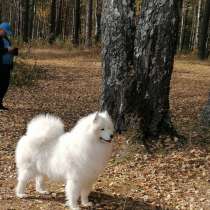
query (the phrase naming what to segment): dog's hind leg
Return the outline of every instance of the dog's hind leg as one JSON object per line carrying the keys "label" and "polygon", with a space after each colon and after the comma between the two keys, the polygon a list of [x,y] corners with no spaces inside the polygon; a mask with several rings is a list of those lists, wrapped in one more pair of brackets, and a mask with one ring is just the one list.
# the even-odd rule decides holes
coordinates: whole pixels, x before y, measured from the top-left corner
{"label": "dog's hind leg", "polygon": [[16,196],[20,198],[23,198],[28,196],[26,195],[25,192],[26,185],[29,179],[32,178],[33,175],[32,174],[30,171],[30,170],[27,169],[22,171],[20,170],[19,169],[18,179],[18,183],[16,189]]}
{"label": "dog's hind leg", "polygon": [[93,203],[89,201],[88,197],[91,191],[92,187],[85,187],[87,188],[83,188],[81,192],[81,202],[84,207],[89,207],[93,206]]}
{"label": "dog's hind leg", "polygon": [[50,193],[46,190],[45,189],[44,180],[42,175],[38,175],[37,177],[36,175],[36,191],[40,193],[41,194],[48,194]]}
{"label": "dog's hind leg", "polygon": [[70,180],[68,180],[66,184],[65,191],[66,197],[67,199],[66,206],[70,207],[71,210],[79,210],[81,209],[78,204],[78,200],[80,195],[80,190],[79,183],[76,183]]}

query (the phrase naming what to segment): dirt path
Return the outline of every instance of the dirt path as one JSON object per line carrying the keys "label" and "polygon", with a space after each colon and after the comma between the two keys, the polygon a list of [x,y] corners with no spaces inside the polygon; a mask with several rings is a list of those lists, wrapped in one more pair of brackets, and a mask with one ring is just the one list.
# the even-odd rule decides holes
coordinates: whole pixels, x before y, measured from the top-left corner
{"label": "dirt path", "polygon": [[[35,60],[46,72],[46,78],[39,80],[37,84],[29,87],[15,88],[10,88],[5,102],[11,110],[0,114],[0,209],[5,210],[39,209],[54,210],[64,209],[65,201],[62,184],[58,183],[47,182],[51,195],[41,196],[35,193],[33,183],[29,185],[28,191],[30,195],[29,199],[20,200],[15,197],[14,190],[16,179],[14,159],[14,151],[17,140],[25,131],[26,122],[37,114],[45,112],[53,113],[64,119],[67,130],[82,116],[98,109],[100,90],[100,68],[99,55],[98,51],[68,52],[63,50],[47,49],[37,49],[32,51],[32,55],[24,61],[29,64],[34,64]],[[175,209],[210,210],[210,197],[209,170],[210,164],[209,145],[199,146],[191,144],[184,150],[156,154],[152,156],[145,154],[141,148],[137,151],[136,146],[129,146],[123,142],[123,138],[117,138],[118,149],[103,175],[99,179],[91,196],[91,200],[96,204],[94,208],[99,210],[114,209],[130,210]],[[200,63],[180,58],[176,62],[175,72],[173,77],[172,94],[172,111],[175,124],[179,131],[189,137],[191,141],[200,141],[204,139],[204,135],[197,127],[198,115],[206,99],[210,82],[210,68],[209,63]]]}

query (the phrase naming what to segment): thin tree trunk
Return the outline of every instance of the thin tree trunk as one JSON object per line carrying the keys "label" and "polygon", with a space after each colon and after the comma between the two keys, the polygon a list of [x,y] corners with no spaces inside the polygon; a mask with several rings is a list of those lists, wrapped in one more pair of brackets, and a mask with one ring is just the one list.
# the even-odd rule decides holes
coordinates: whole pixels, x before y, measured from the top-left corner
{"label": "thin tree trunk", "polygon": [[85,43],[86,47],[91,47],[92,43],[92,18],[93,4],[93,0],[88,0],[87,4],[86,15],[86,30]]}
{"label": "thin tree trunk", "polygon": [[56,26],[56,37],[60,36],[61,34],[63,24],[62,13],[63,4],[63,0],[59,0],[58,15]]}
{"label": "thin tree trunk", "polygon": [[54,42],[56,35],[55,36],[56,24],[56,5],[57,1],[56,0],[52,0],[51,3],[50,19],[50,28],[49,43],[52,44]]}
{"label": "thin tree trunk", "polygon": [[194,49],[195,35],[196,31],[197,15],[197,11],[198,9],[196,5],[193,9],[192,17],[192,21],[190,35],[189,49],[192,51]]}
{"label": "thin tree trunk", "polygon": [[182,51],[183,48],[184,36],[185,27],[186,13],[185,0],[183,0],[182,3],[182,8],[181,21],[180,28],[179,43],[179,51]]}
{"label": "thin tree trunk", "polygon": [[22,9],[21,0],[19,0],[18,3],[18,23],[17,28],[18,26],[17,30],[17,34],[19,37],[23,34],[20,33],[23,31],[22,28],[23,25],[21,21],[22,19]]}
{"label": "thin tree trunk", "polygon": [[199,34],[200,22],[201,10],[202,0],[199,0],[198,5],[197,18],[196,25],[196,29],[194,43],[194,49],[197,49],[198,47],[198,40]]}
{"label": "thin tree trunk", "polygon": [[74,16],[73,21],[74,19],[73,28],[73,39],[72,41],[75,46],[78,46],[79,44],[79,39],[80,23],[80,0],[75,0],[74,7]]}
{"label": "thin tree trunk", "polygon": [[30,4],[29,0],[22,0],[23,2],[23,15],[24,13],[23,18],[24,18],[23,21],[23,41],[27,43],[29,40],[29,21],[28,23],[29,17]]}
{"label": "thin tree trunk", "polygon": [[30,39],[32,39],[33,33],[33,25],[34,21],[35,9],[35,0],[31,0],[30,11],[30,16],[29,31],[29,35]]}
{"label": "thin tree trunk", "polygon": [[72,34],[73,36],[73,25],[74,21],[73,19],[74,15],[73,14],[73,10],[74,6],[71,4],[69,4],[69,7],[68,12],[69,10],[69,15],[67,17],[66,28],[67,34],[69,37],[71,41],[73,38]]}
{"label": "thin tree trunk", "polygon": [[96,0],[96,19],[95,34],[95,40],[97,44],[100,40],[101,38],[101,20],[102,4],[102,0]]}

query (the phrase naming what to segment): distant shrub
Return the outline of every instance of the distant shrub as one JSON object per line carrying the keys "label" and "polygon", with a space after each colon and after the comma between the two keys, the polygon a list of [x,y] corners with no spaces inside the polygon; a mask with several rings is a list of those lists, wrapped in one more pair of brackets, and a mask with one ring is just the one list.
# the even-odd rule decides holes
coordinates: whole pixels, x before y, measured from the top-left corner
{"label": "distant shrub", "polygon": [[[74,44],[73,46],[72,41],[70,38],[66,38],[64,39],[60,37],[56,37],[52,42],[50,45],[49,40],[50,39],[42,38],[34,39],[28,42],[29,43],[24,43],[22,39],[23,38],[16,37],[12,40],[14,46],[26,49],[32,48],[47,48],[52,47],[65,49],[70,51],[74,49]],[[83,49],[84,47],[85,39],[83,38],[80,39],[80,45],[76,48],[80,49]],[[94,47],[99,45],[100,44],[95,44],[93,39],[93,45]]]}
{"label": "distant shrub", "polygon": [[38,80],[47,78],[46,77],[46,71],[40,67],[36,65],[36,63],[33,65],[29,65],[20,60],[19,60],[14,64],[14,68],[12,71],[11,80],[11,84],[14,86],[27,86],[34,85]]}

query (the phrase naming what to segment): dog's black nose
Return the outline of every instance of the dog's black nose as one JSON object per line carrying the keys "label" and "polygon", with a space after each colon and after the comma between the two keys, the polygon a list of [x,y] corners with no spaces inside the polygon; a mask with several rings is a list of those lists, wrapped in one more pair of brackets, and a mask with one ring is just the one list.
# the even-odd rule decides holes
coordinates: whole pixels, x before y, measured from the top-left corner
{"label": "dog's black nose", "polygon": [[110,135],[111,140],[114,136],[112,135]]}

